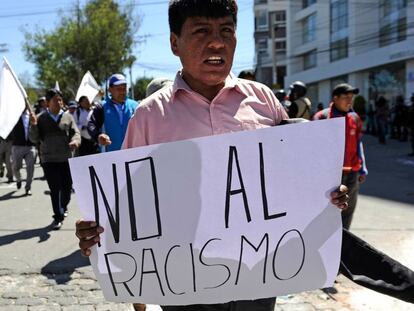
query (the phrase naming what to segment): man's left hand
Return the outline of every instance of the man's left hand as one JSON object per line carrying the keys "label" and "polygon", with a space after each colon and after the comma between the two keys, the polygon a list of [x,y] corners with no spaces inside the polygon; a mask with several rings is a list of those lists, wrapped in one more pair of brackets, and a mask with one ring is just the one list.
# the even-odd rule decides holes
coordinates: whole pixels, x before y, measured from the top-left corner
{"label": "man's left hand", "polygon": [[344,185],[340,185],[337,189],[331,193],[331,203],[335,205],[337,207],[342,210],[344,210],[348,208],[348,203],[349,197],[347,193],[348,193],[348,188]]}
{"label": "man's left hand", "polygon": [[359,175],[358,179],[360,183],[361,183],[365,182],[366,178],[366,177],[365,173],[364,175]]}

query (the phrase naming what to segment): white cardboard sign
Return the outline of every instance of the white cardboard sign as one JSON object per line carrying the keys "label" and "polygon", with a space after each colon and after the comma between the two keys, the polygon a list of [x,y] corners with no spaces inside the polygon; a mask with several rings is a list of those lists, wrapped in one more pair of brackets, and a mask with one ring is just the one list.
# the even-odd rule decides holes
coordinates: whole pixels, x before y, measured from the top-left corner
{"label": "white cardboard sign", "polygon": [[337,274],[340,259],[341,233],[340,211],[329,202],[330,193],[340,184],[344,150],[344,118],[325,120],[214,136],[143,147],[71,159],[70,164],[77,198],[84,220],[95,220],[105,228],[100,245],[92,249],[91,262],[106,299],[119,302],[139,302],[168,305],[204,304],[271,297],[331,286]]}

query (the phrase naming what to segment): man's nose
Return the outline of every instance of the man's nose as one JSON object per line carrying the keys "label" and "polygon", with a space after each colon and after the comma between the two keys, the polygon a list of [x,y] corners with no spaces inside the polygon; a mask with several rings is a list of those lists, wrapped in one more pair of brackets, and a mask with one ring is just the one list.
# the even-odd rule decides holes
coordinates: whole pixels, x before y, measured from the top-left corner
{"label": "man's nose", "polygon": [[219,49],[224,47],[224,39],[220,32],[218,30],[217,32],[213,32],[211,35],[209,45],[210,48]]}

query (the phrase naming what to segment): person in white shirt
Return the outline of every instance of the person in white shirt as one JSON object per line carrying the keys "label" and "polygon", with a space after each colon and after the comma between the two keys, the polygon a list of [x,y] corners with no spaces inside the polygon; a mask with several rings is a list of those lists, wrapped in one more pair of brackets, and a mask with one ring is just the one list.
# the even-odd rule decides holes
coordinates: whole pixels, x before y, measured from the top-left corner
{"label": "person in white shirt", "polygon": [[93,111],[92,106],[87,96],[81,96],[79,99],[79,105],[73,116],[77,125],[77,126],[81,133],[81,144],[78,150],[77,156],[81,156],[99,153],[99,146],[92,138],[89,133],[87,129],[87,125],[89,121]]}

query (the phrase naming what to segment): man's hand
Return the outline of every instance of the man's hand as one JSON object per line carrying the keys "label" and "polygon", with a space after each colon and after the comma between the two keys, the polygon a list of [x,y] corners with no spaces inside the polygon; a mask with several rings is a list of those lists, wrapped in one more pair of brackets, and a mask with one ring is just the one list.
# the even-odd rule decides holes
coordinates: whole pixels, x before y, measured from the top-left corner
{"label": "man's hand", "polygon": [[68,144],[71,151],[72,151],[76,150],[79,146],[77,142],[71,142]]}
{"label": "man's hand", "polygon": [[106,134],[100,134],[98,137],[98,143],[101,145],[106,146],[111,144],[112,143],[110,137]]}
{"label": "man's hand", "polygon": [[348,193],[348,188],[344,185],[340,185],[337,189],[331,193],[331,203],[335,205],[337,207],[342,210],[344,210],[348,208],[348,203],[349,197],[347,193]]}
{"label": "man's hand", "polygon": [[366,178],[366,176],[364,173],[363,175],[359,175],[358,179],[360,183],[361,183],[365,182]]}
{"label": "man's hand", "polygon": [[37,125],[37,118],[36,114],[32,112],[29,117],[30,124],[35,125]]}
{"label": "man's hand", "polygon": [[83,256],[90,256],[91,252],[90,248],[101,240],[99,235],[105,230],[101,227],[97,226],[96,222],[90,221],[78,220],[76,223],[76,236],[79,240],[79,247]]}

